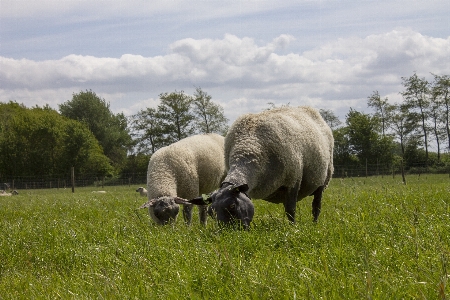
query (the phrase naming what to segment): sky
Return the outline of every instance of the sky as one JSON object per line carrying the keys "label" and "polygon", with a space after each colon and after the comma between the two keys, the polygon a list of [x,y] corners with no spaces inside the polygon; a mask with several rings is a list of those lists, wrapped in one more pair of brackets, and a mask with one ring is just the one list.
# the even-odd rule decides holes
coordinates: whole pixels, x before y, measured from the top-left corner
{"label": "sky", "polygon": [[276,105],[307,105],[332,111],[343,121],[350,108],[369,113],[367,98],[375,91],[392,103],[401,103],[402,78],[416,75],[431,80],[433,74],[450,76],[450,1],[378,0],[338,1],[286,0],[282,1],[262,0],[197,0],[187,1],[175,0],[153,1],[135,0],[119,1],[97,0],[0,0],[0,102],[18,101],[28,107],[47,104],[56,109],[58,105],[72,99],[74,93],[91,90],[108,102],[114,113],[123,112],[127,117],[149,107],[157,107],[160,93],[180,91],[193,95],[197,86],[212,96],[212,100],[223,107],[226,117],[232,122],[241,114],[259,112],[270,107],[269,103]]}

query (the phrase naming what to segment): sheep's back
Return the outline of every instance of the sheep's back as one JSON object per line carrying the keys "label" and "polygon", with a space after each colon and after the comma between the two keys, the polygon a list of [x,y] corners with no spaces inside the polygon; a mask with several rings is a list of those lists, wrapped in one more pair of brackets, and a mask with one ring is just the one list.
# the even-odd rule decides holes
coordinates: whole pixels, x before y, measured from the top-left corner
{"label": "sheep's back", "polygon": [[149,197],[158,197],[163,195],[176,196],[189,199],[197,196],[202,193],[206,193],[210,192],[218,187],[225,174],[224,151],[224,138],[216,134],[206,134],[193,136],[186,138],[166,147],[162,148],[155,152],[149,162],[148,179],[148,188]]}
{"label": "sheep's back", "polygon": [[298,198],[306,197],[314,189],[327,182],[327,176],[332,168],[333,137],[330,129],[316,110],[308,107],[290,107],[270,110],[257,114],[247,114],[237,119],[231,127],[225,140],[225,153],[227,168],[238,170],[250,179],[250,196],[257,198],[266,198],[281,187],[292,187],[298,179],[302,178],[302,189]]}

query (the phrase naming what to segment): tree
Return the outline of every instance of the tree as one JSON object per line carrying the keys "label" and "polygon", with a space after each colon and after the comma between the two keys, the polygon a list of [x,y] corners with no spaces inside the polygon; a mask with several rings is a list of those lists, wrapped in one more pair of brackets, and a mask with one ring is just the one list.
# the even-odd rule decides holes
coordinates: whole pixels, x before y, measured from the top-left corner
{"label": "tree", "polygon": [[81,92],[77,94],[73,94],[72,100],[67,101],[59,105],[59,110],[62,115],[71,119],[79,121],[87,125],[101,145],[105,154],[111,161],[113,166],[117,169],[121,168],[125,162],[128,149],[131,143],[131,138],[127,128],[127,119],[122,113],[114,114],[110,109],[110,104],[103,99],[96,95],[93,91],[89,91]]}
{"label": "tree", "polygon": [[176,91],[169,94],[167,93],[163,93],[159,95],[161,102],[158,108],[157,116],[160,120],[162,129],[164,136],[164,144],[170,144],[176,142],[195,133],[195,127],[193,124],[194,116],[191,112],[192,97],[191,97],[183,92],[185,91],[177,92]]}
{"label": "tree", "polygon": [[333,158],[335,166],[340,165],[350,166],[358,163],[357,158],[354,154],[352,154],[350,142],[348,132],[348,128],[344,126],[337,129],[333,130],[334,144],[334,149]]}
{"label": "tree", "polygon": [[388,98],[381,99],[381,98],[378,91],[374,91],[368,98],[368,106],[374,108],[375,110],[375,116],[380,119],[381,122],[382,134],[384,136],[388,126],[389,126],[391,113],[394,108],[393,106],[388,103]]}
{"label": "tree", "polygon": [[421,132],[424,138],[424,144],[427,161],[428,159],[428,139],[426,121],[428,116],[427,115],[430,103],[429,98],[429,82],[424,78],[419,78],[415,72],[410,78],[402,77],[402,85],[407,89],[401,93],[405,100],[406,105],[412,113],[418,113],[416,114],[412,114],[418,116],[420,124]]}
{"label": "tree", "polygon": [[394,105],[391,115],[391,127],[393,131],[395,137],[397,137],[399,141],[401,149],[402,157],[404,157],[405,153],[405,147],[414,132],[416,127],[415,118],[411,118],[411,116],[408,112],[408,109],[406,105],[402,104],[403,105]]}
{"label": "tree", "polygon": [[339,119],[333,112],[333,111],[325,109],[320,109],[319,111],[322,117],[325,121],[330,127],[332,129],[334,129],[342,124],[342,123]]}
{"label": "tree", "polygon": [[212,102],[210,95],[198,88],[194,96],[186,95],[183,91],[179,92],[165,93],[160,94],[160,103],[157,108],[148,108],[141,110],[136,114],[131,117],[131,123],[132,135],[134,142],[134,149],[137,153],[152,154],[160,148],[168,145],[196,133],[208,133],[215,132],[221,134],[225,134],[227,130],[226,119],[221,106]]}
{"label": "tree", "polygon": [[441,126],[445,124],[445,116],[440,96],[439,90],[434,85],[431,92],[430,99],[429,113],[428,113],[431,124],[430,129],[434,136],[436,140],[437,148],[437,160],[440,161],[440,155],[441,149],[440,151],[441,140],[445,138],[446,134],[445,133],[445,126]]}
{"label": "tree", "polygon": [[361,164],[366,162],[373,164],[381,162],[389,165],[392,162],[394,145],[392,137],[379,135],[379,123],[376,117],[371,117],[370,115],[361,113],[350,108],[350,112],[346,115],[346,121],[350,146],[350,152],[354,154],[358,157]]}
{"label": "tree", "polygon": [[98,176],[112,175],[113,169],[109,162],[109,158],[105,156],[101,147],[98,141],[86,126],[74,120],[67,120],[63,130],[63,134],[61,138],[62,150],[61,159],[59,163],[61,172],[68,171],[70,167],[74,167],[76,174],[92,174]]}
{"label": "tree", "polygon": [[133,121],[131,126],[133,130],[132,136],[135,137],[136,148],[138,153],[152,154],[153,153],[160,148],[166,145],[165,142],[161,119],[158,117],[158,113],[156,109],[152,108],[148,108],[138,112],[137,114],[132,116]]}
{"label": "tree", "polygon": [[143,153],[137,153],[135,154],[130,154],[128,157],[126,166],[123,168],[122,173],[133,174],[147,174],[147,172],[150,156]]}
{"label": "tree", "polygon": [[441,118],[444,124],[447,137],[448,144],[448,148],[450,151],[450,123],[449,125],[450,119],[450,76],[448,75],[439,76],[434,74],[434,80],[432,90],[433,97],[435,97],[442,107],[443,112]]}
{"label": "tree", "polygon": [[77,121],[68,119],[62,116],[56,111],[47,106],[42,108],[37,106],[30,109],[16,103],[11,102],[7,104],[0,104],[1,127],[0,142],[0,173],[17,176],[31,176],[58,175],[67,173],[73,165],[77,172],[87,172],[105,175],[111,172],[109,160],[103,153],[102,149],[93,135],[85,125]]}
{"label": "tree", "polygon": [[24,137],[16,136],[15,129],[13,122],[17,114],[21,113],[26,107],[16,102],[11,101],[8,103],[0,103],[0,174],[16,174],[18,166],[21,163],[17,160],[21,146],[17,147],[16,145],[21,143]]}
{"label": "tree", "polygon": [[195,121],[197,130],[201,133],[217,133],[225,135],[228,129],[227,123],[228,119],[225,117],[223,109],[220,105],[213,103],[211,100],[212,97],[198,87],[194,95],[193,104],[193,112],[196,117]]}

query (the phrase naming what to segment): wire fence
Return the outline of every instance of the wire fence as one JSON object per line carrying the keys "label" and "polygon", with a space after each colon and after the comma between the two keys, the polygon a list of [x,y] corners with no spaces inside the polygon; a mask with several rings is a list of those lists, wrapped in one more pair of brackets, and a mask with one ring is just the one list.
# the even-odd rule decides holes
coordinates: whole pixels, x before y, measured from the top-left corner
{"label": "wire fence", "polygon": [[[46,189],[72,188],[72,177],[70,172],[67,174],[47,176],[7,176],[0,174],[0,190],[7,190]],[[101,177],[90,174],[75,175],[73,179],[74,187],[94,187],[121,186],[145,186],[147,173],[126,173],[116,177]],[[402,173],[401,166],[384,166],[376,165],[358,166],[336,165],[335,164],[333,178],[358,177],[381,176],[401,176]],[[427,167],[422,164],[418,164],[411,167],[405,167],[403,172],[407,175],[416,174],[428,174],[433,173],[450,174],[450,165],[443,165],[439,167]]]}
{"label": "wire fence", "polygon": [[[10,176],[0,176],[0,189],[9,190],[41,189],[66,188],[72,188],[72,177],[69,173],[68,175],[50,176],[22,176],[18,177]],[[119,177],[100,177],[90,174],[79,175],[75,176],[73,181],[75,187],[100,187],[102,188],[108,186],[130,186],[134,185],[141,186],[146,186],[146,173],[134,173],[132,174],[123,174]]]}
{"label": "wire fence", "polygon": [[402,171],[406,175],[419,174],[449,174],[450,177],[450,165],[446,164],[435,165],[433,166],[428,166],[424,163],[417,163],[409,166],[397,165],[380,165],[374,164],[363,166],[335,165],[334,168],[333,178],[356,177],[383,176],[393,176],[402,175]]}

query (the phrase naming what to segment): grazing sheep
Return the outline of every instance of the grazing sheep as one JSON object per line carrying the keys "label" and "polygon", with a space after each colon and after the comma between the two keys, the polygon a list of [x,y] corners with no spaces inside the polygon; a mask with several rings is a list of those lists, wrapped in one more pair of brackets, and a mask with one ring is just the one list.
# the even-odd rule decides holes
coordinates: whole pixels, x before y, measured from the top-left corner
{"label": "grazing sheep", "polygon": [[[176,221],[179,211],[179,205],[174,201],[178,197],[165,196],[160,197],[156,198],[150,200],[141,206],[140,208],[149,208],[149,214],[152,219],[156,224],[161,225],[171,224],[171,223]],[[185,199],[180,199],[185,201]]]}
{"label": "grazing sheep", "polygon": [[17,195],[19,194],[17,190],[14,190],[10,193],[5,192],[7,191],[1,190],[0,191],[0,196],[10,196]]}
{"label": "grazing sheep", "polygon": [[[191,224],[193,204],[188,203],[186,199],[191,199],[201,194],[205,194],[210,192],[217,188],[226,175],[224,156],[224,137],[217,134],[203,134],[188,137],[166,147],[161,148],[152,155],[149,162],[147,176],[148,202],[139,208],[149,208],[149,213],[154,222],[161,225],[167,224],[175,221],[179,211],[179,205],[175,202],[183,202],[183,215],[184,219],[187,224]],[[199,212],[200,222],[205,226],[207,218],[207,205],[199,206]]]}
{"label": "grazing sheep", "polygon": [[105,191],[92,191],[92,193],[104,194],[107,192]]}
{"label": "grazing sheep", "polygon": [[135,191],[138,192],[139,192],[142,197],[147,197],[147,193],[148,193],[146,189],[144,187],[140,187]]}
{"label": "grazing sheep", "polygon": [[225,140],[225,159],[228,172],[226,177],[219,190],[213,193],[205,200],[201,197],[192,199],[187,203],[201,204],[212,203],[208,212],[215,215],[220,224],[234,223],[247,229],[252,220],[254,212],[254,206],[249,197],[261,199],[274,203],[283,203],[287,217],[291,222],[295,221],[296,202],[309,195],[313,195],[312,212],[315,221],[317,221],[321,207],[322,192],[329,182],[333,172],[333,147],[334,142],[331,130],[322,118],[317,110],[309,107],[282,107],[255,114],[247,114],[238,118],[231,127]]}

